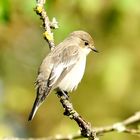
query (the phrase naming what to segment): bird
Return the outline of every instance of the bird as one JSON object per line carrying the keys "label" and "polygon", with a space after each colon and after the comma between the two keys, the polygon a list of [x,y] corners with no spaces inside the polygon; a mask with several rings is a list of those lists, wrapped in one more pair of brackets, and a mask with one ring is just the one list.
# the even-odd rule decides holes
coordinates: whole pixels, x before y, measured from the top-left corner
{"label": "bird", "polygon": [[86,63],[86,58],[90,51],[98,52],[99,51],[95,48],[93,39],[90,34],[84,31],[80,30],[76,31],[74,31],[68,35],[69,36],[65,39],[52,50],[50,52],[44,59],[41,64],[38,71],[38,75],[35,83],[36,87],[36,98],[33,105],[32,109],[29,115],[28,121],[31,121],[34,117],[36,112],[40,106],[44,101],[49,94],[54,90],[59,93],[60,92],[66,96],[67,96],[68,92],[71,92],[75,90],[80,82],[84,74]]}

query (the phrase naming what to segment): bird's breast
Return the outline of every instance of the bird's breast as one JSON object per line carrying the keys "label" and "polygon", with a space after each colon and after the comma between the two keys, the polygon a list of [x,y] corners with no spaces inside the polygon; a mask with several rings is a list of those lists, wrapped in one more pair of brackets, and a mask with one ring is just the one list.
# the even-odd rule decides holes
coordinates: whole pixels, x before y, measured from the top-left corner
{"label": "bird's breast", "polygon": [[85,70],[86,60],[86,56],[84,56],[80,58],[70,71],[68,71],[68,72],[65,76],[61,81],[58,86],[59,88],[65,91],[70,92],[71,92],[71,91],[76,89],[83,76]]}

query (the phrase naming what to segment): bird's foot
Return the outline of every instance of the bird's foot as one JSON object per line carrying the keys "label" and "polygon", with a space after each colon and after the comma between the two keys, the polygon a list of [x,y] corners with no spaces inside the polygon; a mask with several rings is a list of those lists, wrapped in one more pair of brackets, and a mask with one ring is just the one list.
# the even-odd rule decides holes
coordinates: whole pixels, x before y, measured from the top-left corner
{"label": "bird's foot", "polygon": [[61,90],[62,91],[57,91],[58,96],[63,96],[67,99],[69,99],[68,92]]}

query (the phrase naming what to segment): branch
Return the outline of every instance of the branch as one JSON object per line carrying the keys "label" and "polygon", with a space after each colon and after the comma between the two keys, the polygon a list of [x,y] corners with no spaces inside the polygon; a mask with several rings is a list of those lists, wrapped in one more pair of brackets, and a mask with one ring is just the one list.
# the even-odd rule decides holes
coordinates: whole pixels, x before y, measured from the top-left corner
{"label": "branch", "polygon": [[[63,94],[59,94],[60,101],[64,109],[65,110],[64,115],[71,117],[69,118],[75,120],[80,128],[81,132],[81,135],[84,137],[88,137],[89,139],[90,140],[94,140],[96,138],[96,134],[94,130],[91,129],[91,125],[84,120],[82,118],[74,109],[72,105],[69,101]],[[41,20],[42,20],[43,24],[43,26],[45,30],[44,36],[49,45],[49,46],[51,50],[55,47],[53,33],[51,32],[51,28],[56,28],[58,27],[57,24],[56,20],[53,20],[53,22],[50,22],[50,21],[44,8],[44,7],[46,0],[37,0],[37,5],[35,9],[36,13],[39,15]]]}
{"label": "branch", "polygon": [[137,122],[140,122],[140,111],[138,112],[136,112],[136,113],[125,120],[121,122],[115,123],[112,125],[107,126],[103,127],[95,128],[98,136],[103,134],[109,132],[115,131],[120,132],[128,133],[139,136],[140,138],[140,131],[139,129],[135,129],[127,128],[128,126],[133,124]]}
{"label": "branch", "polygon": [[[136,113],[125,120],[121,122],[115,123],[111,125],[101,127],[97,127],[93,129],[93,133],[95,130],[97,137],[99,137],[106,133],[113,132],[127,133],[140,137],[140,130],[138,129],[136,129],[128,128],[129,125],[133,125],[135,123],[140,122],[140,111]],[[65,136],[58,135],[55,137],[49,137],[49,140],[70,140],[75,139],[84,138],[83,135],[81,135],[78,131],[78,133],[74,135],[70,135],[63,137]]]}
{"label": "branch", "polygon": [[[96,133],[96,134],[98,137],[101,136],[106,133],[113,132],[120,132],[127,133],[138,136],[139,138],[140,136],[140,130],[138,129],[132,129],[127,127],[130,125],[132,125],[138,122],[140,122],[140,111],[136,113],[125,120],[121,122],[117,123],[115,123],[111,125],[100,127],[98,127],[94,128],[93,133],[95,129]],[[58,135],[54,137],[34,138],[4,138],[1,140],[68,140],[84,138],[78,131],[78,133],[74,135],[70,135],[63,137],[65,136]],[[98,139],[97,137],[96,140]]]}
{"label": "branch", "polygon": [[58,96],[60,99],[60,101],[64,109],[64,115],[68,116],[69,118],[75,121],[78,125],[80,129],[81,133],[80,135],[76,136],[73,137],[75,138],[79,138],[80,136],[82,137],[86,137],[90,140],[95,140],[96,138],[96,132],[93,128],[92,130],[90,123],[86,122],[78,113],[73,107],[72,103],[70,103],[70,102],[66,97],[66,96],[61,95],[63,94],[58,94]]}
{"label": "branch", "polygon": [[55,47],[54,41],[54,37],[52,31],[51,33],[51,29],[55,29],[58,28],[58,23],[54,17],[51,23],[48,16],[46,12],[44,8],[44,7],[46,0],[36,0],[37,4],[36,3],[36,8],[34,9],[38,15],[39,15],[41,20],[42,20],[43,26],[45,30],[44,35],[45,40],[47,41],[51,50]]}

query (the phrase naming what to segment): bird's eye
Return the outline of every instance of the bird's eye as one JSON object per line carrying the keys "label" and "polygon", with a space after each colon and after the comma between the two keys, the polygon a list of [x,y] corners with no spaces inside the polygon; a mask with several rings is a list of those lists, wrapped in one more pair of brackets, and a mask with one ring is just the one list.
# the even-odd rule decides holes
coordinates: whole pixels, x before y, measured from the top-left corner
{"label": "bird's eye", "polygon": [[89,45],[89,43],[85,41],[85,46]]}

